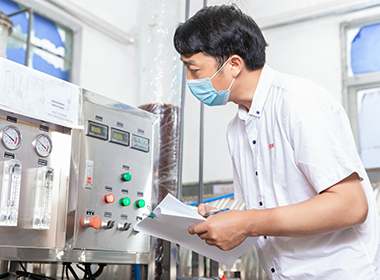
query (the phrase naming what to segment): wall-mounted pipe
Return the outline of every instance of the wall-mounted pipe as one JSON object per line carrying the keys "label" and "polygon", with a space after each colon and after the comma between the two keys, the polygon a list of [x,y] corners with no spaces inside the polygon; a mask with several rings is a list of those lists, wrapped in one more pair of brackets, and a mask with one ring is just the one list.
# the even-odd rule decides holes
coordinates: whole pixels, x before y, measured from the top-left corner
{"label": "wall-mounted pipe", "polygon": [[278,28],[285,26],[292,25],[300,23],[309,21],[323,18],[337,15],[341,15],[360,11],[373,8],[380,7],[380,5],[379,1],[371,1],[371,2],[355,5],[343,8],[333,10],[304,17],[294,19],[287,21],[276,23],[261,27],[261,30],[266,30]]}

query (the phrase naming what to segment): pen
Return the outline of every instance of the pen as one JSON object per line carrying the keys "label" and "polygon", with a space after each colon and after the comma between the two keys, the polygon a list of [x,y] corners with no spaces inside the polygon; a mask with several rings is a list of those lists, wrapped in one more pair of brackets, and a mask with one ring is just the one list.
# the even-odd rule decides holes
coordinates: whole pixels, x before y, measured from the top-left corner
{"label": "pen", "polygon": [[205,215],[206,217],[212,215],[217,214],[217,213],[229,210],[229,208],[227,208],[223,209],[215,210],[207,211]]}

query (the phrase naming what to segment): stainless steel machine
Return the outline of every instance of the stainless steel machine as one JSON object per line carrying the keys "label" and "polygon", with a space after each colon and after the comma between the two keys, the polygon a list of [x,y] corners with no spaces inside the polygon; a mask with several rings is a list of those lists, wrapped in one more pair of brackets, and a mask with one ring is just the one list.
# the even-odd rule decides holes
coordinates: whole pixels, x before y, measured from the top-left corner
{"label": "stainless steel machine", "polygon": [[81,90],[75,86],[50,77],[41,73],[1,58],[0,63],[0,173],[0,260],[16,260],[55,261],[55,248],[64,248],[65,242],[63,233],[66,225],[67,184],[70,170],[71,138],[71,132],[73,128],[79,129],[83,126],[81,117],[82,113],[82,97]]}
{"label": "stainless steel machine", "polygon": [[131,264],[149,264],[150,237],[134,230],[134,225],[150,212],[155,197],[153,183],[157,167],[158,149],[158,116],[123,104],[4,59],[0,58],[0,254],[0,260],[35,262],[69,262]]}
{"label": "stainless steel machine", "polygon": [[64,258],[75,259],[79,261],[100,262],[105,260],[109,263],[148,263],[149,259],[150,237],[134,230],[134,225],[146,215],[150,214],[153,195],[153,177],[157,166],[158,136],[157,117],[149,113],[114,101],[102,96],[84,90],[83,99],[84,130],[74,130],[72,137],[73,144],[72,151],[69,196],[67,216],[66,239],[66,248],[71,250],[66,252]]}

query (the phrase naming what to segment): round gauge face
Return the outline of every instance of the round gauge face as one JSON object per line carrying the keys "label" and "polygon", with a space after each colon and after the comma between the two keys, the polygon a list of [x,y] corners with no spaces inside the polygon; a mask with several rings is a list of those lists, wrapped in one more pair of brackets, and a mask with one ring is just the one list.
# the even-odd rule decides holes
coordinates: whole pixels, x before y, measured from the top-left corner
{"label": "round gauge face", "polygon": [[17,127],[13,126],[14,125],[9,125],[2,129],[1,134],[2,142],[5,147],[6,148],[10,150],[14,150],[18,148],[21,144],[21,134]]}
{"label": "round gauge face", "polygon": [[35,150],[38,155],[42,157],[46,157],[49,156],[52,150],[52,142],[49,136],[42,134],[41,134],[37,136],[35,140]]}

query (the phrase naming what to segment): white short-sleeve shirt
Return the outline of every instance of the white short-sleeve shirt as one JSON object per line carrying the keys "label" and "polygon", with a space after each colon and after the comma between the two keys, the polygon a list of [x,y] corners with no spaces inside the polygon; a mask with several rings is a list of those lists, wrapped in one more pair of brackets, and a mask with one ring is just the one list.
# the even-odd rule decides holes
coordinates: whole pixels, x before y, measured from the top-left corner
{"label": "white short-sleeve shirt", "polygon": [[328,91],[310,81],[276,72],[265,64],[248,113],[244,106],[239,106],[238,113],[229,125],[227,135],[228,143],[234,170],[235,198],[246,203],[247,209],[263,209],[295,204],[307,200],[344,179],[356,171],[362,179],[362,184],[366,192],[369,208],[368,217],[363,224],[321,236],[304,238],[262,236],[258,240],[257,247],[261,264],[269,276],[273,279],[303,280],[308,279],[356,279],[380,279],[380,235],[379,216],[371,184],[357,152],[349,121],[344,109]]}

